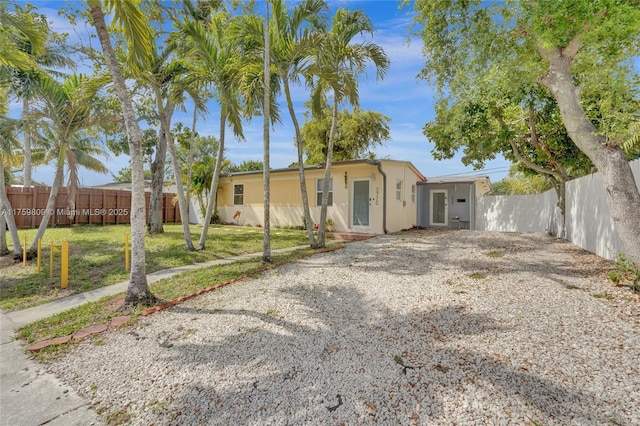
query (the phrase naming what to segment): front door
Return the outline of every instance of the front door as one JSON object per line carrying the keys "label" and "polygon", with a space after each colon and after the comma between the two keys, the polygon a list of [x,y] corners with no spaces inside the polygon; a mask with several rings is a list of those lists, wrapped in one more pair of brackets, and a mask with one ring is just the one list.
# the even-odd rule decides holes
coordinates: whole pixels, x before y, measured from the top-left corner
{"label": "front door", "polygon": [[369,180],[355,180],[353,183],[352,224],[353,228],[370,228],[370,209]]}
{"label": "front door", "polygon": [[430,190],[430,221],[431,225],[442,226],[448,226],[448,208],[447,204],[448,196],[447,190]]}

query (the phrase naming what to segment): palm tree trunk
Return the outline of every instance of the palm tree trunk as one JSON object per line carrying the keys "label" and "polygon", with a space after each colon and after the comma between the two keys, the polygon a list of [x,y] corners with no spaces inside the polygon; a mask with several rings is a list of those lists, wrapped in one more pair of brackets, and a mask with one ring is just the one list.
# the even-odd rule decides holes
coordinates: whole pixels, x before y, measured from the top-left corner
{"label": "palm tree trunk", "polygon": [[170,130],[170,124],[169,119],[165,114],[161,114],[161,125],[163,126],[167,142],[167,146],[170,154],[173,168],[181,219],[185,241],[185,246],[187,251],[193,251],[194,248],[190,233],[189,224],[189,220],[187,208],[187,202],[185,197],[181,171],[176,152],[175,147]]}
{"label": "palm tree trunk", "polygon": [[270,263],[272,260],[271,256],[270,237],[270,136],[270,93],[271,87],[270,80],[270,44],[269,21],[269,0],[264,3],[266,3],[265,28],[264,75],[263,120],[263,191],[264,197],[263,250],[262,263]]}
{"label": "palm tree trunk", "polygon": [[6,229],[7,225],[6,216],[8,214],[7,210],[0,209],[0,256],[4,256],[9,253],[6,236]]}
{"label": "palm tree trunk", "polygon": [[158,142],[155,148],[155,156],[151,166],[151,185],[150,208],[148,230],[149,235],[164,233],[163,224],[163,193],[166,153],[166,137],[162,128],[158,130]]}
{"label": "palm tree trunk", "polygon": [[199,242],[196,250],[205,250],[205,243],[208,231],[208,227],[217,201],[217,189],[223,160],[225,139],[226,115],[226,110],[222,106],[220,114],[220,134],[219,143],[215,166],[205,216]]}
{"label": "palm tree trunk", "polygon": [[7,226],[9,230],[13,243],[13,251],[14,257],[22,257],[22,253],[23,249],[18,235],[14,215],[13,217],[12,207],[6,194],[6,187],[4,171],[4,166],[0,155],[0,214],[5,222],[0,223],[0,230],[5,240],[5,249],[6,247],[6,241],[5,226]]}
{"label": "palm tree trunk", "polygon": [[285,78],[283,83],[287,105],[294,126],[298,159],[298,169],[304,218],[310,246],[313,248],[318,248],[318,243],[315,238],[314,233],[314,225],[311,218],[308,197],[304,167],[303,151],[304,145],[302,138],[299,124],[293,107],[288,80]]}
{"label": "palm tree trunk", "polygon": [[[55,204],[56,198],[63,181],[64,173],[64,157],[58,159],[58,163],[55,174],[54,179],[46,206],[45,213],[42,218],[35,237],[28,251],[30,256],[36,253],[39,240],[43,237],[51,217],[55,209]],[[60,151],[64,153],[64,146]]]}
{"label": "palm tree trunk", "polygon": [[24,166],[24,174],[23,183],[25,187],[32,187],[32,171],[31,140],[30,109],[28,97],[27,95],[23,100],[23,119],[26,124],[24,131],[24,153],[23,151],[24,158],[23,162]]}
{"label": "palm tree trunk", "polygon": [[334,102],[332,115],[332,119],[327,150],[327,154],[323,187],[321,208],[320,221],[318,232],[318,244],[320,248],[325,248],[325,234],[327,213],[331,175],[332,157],[334,147],[335,133],[337,128],[338,110],[338,103],[336,99],[336,95],[334,90]]}
{"label": "palm tree trunk", "polygon": [[189,144],[187,164],[188,169],[187,174],[186,186],[185,191],[186,193],[186,197],[188,201],[187,206],[187,214],[189,218],[191,210],[191,202],[192,200],[191,187],[193,175],[194,148],[195,133],[197,118],[197,109],[194,104],[194,108],[192,122]]}
{"label": "palm tree trunk", "polygon": [[144,192],[142,137],[136,118],[129,93],[114,51],[111,45],[109,34],[104,18],[104,14],[99,3],[91,2],[90,13],[107,61],[107,65],[112,77],[116,94],[122,106],[125,126],[129,142],[132,174],[131,227],[132,238],[131,243],[132,256],[130,280],[124,303],[125,306],[136,304],[150,304],[155,302],[156,298],[150,292],[146,278],[145,259],[145,234],[146,210]]}

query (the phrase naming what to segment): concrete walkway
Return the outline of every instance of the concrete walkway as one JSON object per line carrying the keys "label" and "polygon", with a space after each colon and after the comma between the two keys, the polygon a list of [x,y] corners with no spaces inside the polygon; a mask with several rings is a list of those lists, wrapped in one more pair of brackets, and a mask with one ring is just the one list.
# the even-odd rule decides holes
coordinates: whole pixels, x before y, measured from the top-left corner
{"label": "concrete walkway", "polygon": [[[125,292],[128,285],[128,280],[120,283],[79,294],[70,296],[24,310],[11,312],[0,312],[0,426],[36,426],[103,425],[104,423],[90,407],[88,402],[84,400],[71,388],[65,385],[54,376],[46,372],[42,366],[29,358],[20,342],[13,339],[15,330],[26,325],[109,295],[114,295]],[[263,253],[254,253],[169,269],[155,272],[147,275],[147,280],[150,285],[160,280],[183,272],[212,266],[232,263],[237,261],[261,257]],[[309,247],[305,245],[271,251],[273,253],[283,253]]]}

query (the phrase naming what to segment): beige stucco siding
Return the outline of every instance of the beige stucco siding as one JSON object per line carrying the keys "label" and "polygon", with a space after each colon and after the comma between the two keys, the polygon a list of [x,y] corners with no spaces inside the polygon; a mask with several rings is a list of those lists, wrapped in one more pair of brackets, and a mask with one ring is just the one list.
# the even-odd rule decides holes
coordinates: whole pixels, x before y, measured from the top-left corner
{"label": "beige stucco siding", "polygon": [[[334,230],[344,232],[359,232],[375,234],[383,233],[385,229],[383,221],[384,191],[384,180],[376,164],[349,162],[336,165],[332,168],[333,191],[333,203],[328,208],[328,217],[334,222]],[[218,211],[223,221],[247,225],[263,224],[263,184],[262,173],[221,176],[218,197]],[[382,167],[387,176],[387,203],[386,228],[390,233],[413,226],[416,222],[416,204],[411,199],[411,187],[419,178],[417,173],[408,162],[382,161]],[[302,201],[297,170],[271,172],[271,224],[275,227],[301,226],[303,214]],[[311,216],[314,223],[319,222],[321,208],[317,200],[316,186],[319,179],[324,178],[324,168],[305,170],[308,198]],[[368,187],[369,226],[358,226],[354,223],[353,200],[355,186],[361,189]],[[244,203],[240,205],[233,205],[233,185],[244,184]],[[403,183],[402,200],[396,200],[395,185],[400,179]],[[240,212],[239,216],[234,220],[235,212]]]}
{"label": "beige stucco siding", "polygon": [[[417,224],[417,206],[416,201],[417,193],[412,198],[412,187],[416,190],[415,186],[420,177],[408,162],[390,161],[382,160],[382,167],[387,176],[387,216],[386,225],[388,232],[397,232],[401,230],[410,228]],[[398,194],[397,187],[398,183],[402,186]]]}

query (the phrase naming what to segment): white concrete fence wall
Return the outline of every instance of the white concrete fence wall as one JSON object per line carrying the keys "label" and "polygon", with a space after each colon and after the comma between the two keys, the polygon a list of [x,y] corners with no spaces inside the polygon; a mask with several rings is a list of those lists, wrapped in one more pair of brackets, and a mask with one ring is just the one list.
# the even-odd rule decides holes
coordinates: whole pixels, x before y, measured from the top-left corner
{"label": "white concrete fence wall", "polygon": [[[519,196],[485,196],[478,199],[476,210],[476,230],[519,232],[544,232],[567,240],[591,252],[608,259],[614,259],[624,249],[614,229],[605,195],[602,177],[599,172],[568,182],[566,186],[566,213],[564,235],[562,228],[562,217],[557,206],[557,197],[555,191],[551,190],[539,195]],[[630,162],[637,185],[640,189],[640,160]]]}

